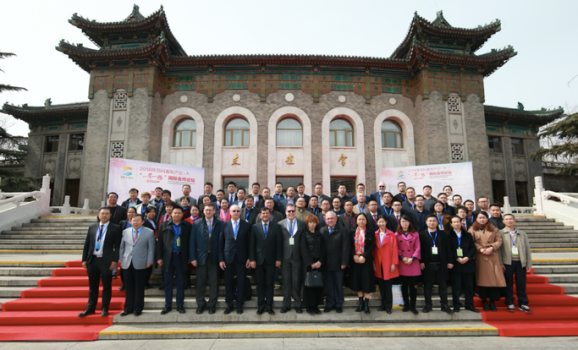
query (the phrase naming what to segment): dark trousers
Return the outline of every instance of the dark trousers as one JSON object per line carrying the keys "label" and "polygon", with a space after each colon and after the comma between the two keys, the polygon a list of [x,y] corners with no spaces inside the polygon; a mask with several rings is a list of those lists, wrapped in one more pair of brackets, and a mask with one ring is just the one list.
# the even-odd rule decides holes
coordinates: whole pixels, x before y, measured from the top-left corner
{"label": "dark trousers", "polygon": [[326,307],[330,308],[337,307],[341,308],[343,306],[344,300],[343,286],[344,278],[344,273],[342,269],[338,271],[323,271],[323,279],[324,285],[326,292]]}
{"label": "dark trousers", "polygon": [[527,305],[529,301],[526,292],[526,269],[521,265],[520,261],[516,261],[512,260],[512,265],[505,265],[505,278],[507,286],[507,294],[505,302],[507,306],[508,305],[514,304],[513,288],[514,286],[514,273],[515,275],[515,282],[517,294],[518,301],[518,305]]}
{"label": "dark trousers", "polygon": [[87,307],[87,309],[95,310],[97,305],[99,292],[99,288],[101,277],[102,275],[102,284],[103,288],[102,297],[102,307],[108,308],[111,299],[112,289],[111,291],[112,279],[112,272],[110,269],[111,262],[105,262],[103,258],[98,258],[95,255],[87,266],[87,273],[89,281],[89,297]]}
{"label": "dark trousers", "polygon": [[173,289],[173,276],[176,274],[177,289],[176,300],[177,307],[182,307],[184,303],[184,273],[182,265],[182,258],[180,254],[172,254],[171,258],[169,263],[168,272],[164,272],[165,307],[172,307]]}
{"label": "dark trousers", "polygon": [[205,298],[206,292],[207,278],[209,281],[209,296],[208,307],[212,308],[216,307],[218,296],[218,264],[212,262],[210,253],[209,255],[208,253],[205,264],[196,266],[196,299],[198,307],[203,307],[207,305]]}
{"label": "dark trousers", "polygon": [[232,263],[226,263],[226,267],[224,271],[225,284],[226,296],[226,302],[227,306],[233,306],[233,302],[235,294],[234,281],[235,274],[237,278],[237,289],[236,293],[237,299],[237,307],[243,306],[245,297],[244,294],[246,271],[245,263],[239,262],[237,260],[237,256],[235,256]]}
{"label": "dark trousers", "polygon": [[147,273],[146,282],[145,286],[149,285],[150,281],[150,278],[152,274],[154,266],[154,264],[152,265],[148,268],[147,269]]}
{"label": "dark trousers", "polygon": [[404,305],[408,305],[412,308],[416,307],[417,290],[416,286],[418,282],[420,276],[400,276],[401,286],[402,295],[404,300]]}
{"label": "dark trousers", "polygon": [[392,280],[390,279],[388,280],[378,279],[379,283],[379,288],[381,296],[381,304],[383,308],[388,309],[392,309],[393,304],[392,285]]}
{"label": "dark trousers", "polygon": [[500,298],[500,287],[490,287],[478,286],[479,294],[479,295],[483,302],[487,302],[487,298],[488,300],[493,302],[498,301]]}
{"label": "dark trousers", "polygon": [[426,305],[432,305],[432,300],[433,286],[434,282],[438,282],[438,287],[440,299],[442,305],[448,305],[447,294],[447,280],[443,276],[443,270],[441,269],[446,269],[446,266],[442,266],[441,263],[429,263],[428,271],[424,276],[424,293]]}
{"label": "dark trousers", "polygon": [[300,260],[292,259],[284,260],[282,264],[283,288],[283,305],[288,308],[291,307],[291,298],[293,297],[295,308],[301,308],[301,301],[302,279],[302,269]]}
{"label": "dark trousers", "polygon": [[260,309],[265,309],[269,310],[272,309],[273,305],[274,283],[274,279],[276,267],[275,264],[270,264],[264,263],[257,266],[255,270],[256,277],[257,283],[258,307]]}
{"label": "dark trousers", "polygon": [[452,270],[451,274],[452,280],[452,287],[453,307],[461,307],[463,306],[460,301],[460,296],[463,290],[465,296],[465,306],[474,308],[473,299],[474,294],[473,283],[473,278],[472,280],[473,273],[469,272],[460,272]]}
{"label": "dark trousers", "polygon": [[142,312],[144,305],[145,287],[147,282],[148,272],[147,268],[139,270],[135,269],[132,263],[127,269],[122,268],[125,280],[125,287],[126,293],[124,311],[129,313],[134,312]]}

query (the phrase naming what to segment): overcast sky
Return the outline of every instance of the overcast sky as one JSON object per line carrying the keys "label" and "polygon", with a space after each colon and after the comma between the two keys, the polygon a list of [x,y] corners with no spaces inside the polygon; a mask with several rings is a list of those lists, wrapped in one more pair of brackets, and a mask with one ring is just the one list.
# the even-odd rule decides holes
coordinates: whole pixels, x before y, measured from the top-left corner
{"label": "overcast sky", "polygon": [[[578,12],[578,0],[537,1],[533,0],[470,1],[464,2],[434,0],[408,1],[366,1],[358,0],[226,1],[162,1],[172,32],[189,55],[217,54],[313,54],[388,57],[406,36],[415,11],[430,21],[435,19],[437,11],[442,10],[446,19],[455,27],[473,28],[501,19],[502,31],[497,33],[479,50],[478,54],[512,45],[519,54],[485,80],[486,104],[514,107],[521,101],[527,110],[559,106],[575,108],[578,104],[578,78],[569,83],[578,73],[575,19]],[[0,94],[0,103],[40,105],[49,97],[54,104],[88,101],[88,74],[55,49],[61,39],[95,48],[88,38],[68,22],[74,12],[87,18],[105,22],[123,20],[132,11],[133,1],[32,1],[2,1],[0,8],[2,14],[0,51],[15,53],[19,56],[0,61],[0,83],[27,87],[27,92],[9,92]],[[138,3],[142,14],[146,16],[159,9],[161,2],[142,0]],[[29,131],[26,123],[19,121],[8,130],[13,134],[26,135]]]}

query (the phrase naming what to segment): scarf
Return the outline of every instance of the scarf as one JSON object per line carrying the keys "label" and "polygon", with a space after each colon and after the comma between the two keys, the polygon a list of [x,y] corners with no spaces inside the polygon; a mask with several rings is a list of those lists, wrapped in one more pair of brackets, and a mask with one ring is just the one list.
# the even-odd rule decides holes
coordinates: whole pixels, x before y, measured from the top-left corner
{"label": "scarf", "polygon": [[365,248],[365,230],[361,230],[359,227],[356,229],[355,236],[355,253],[356,255],[360,255],[364,254]]}

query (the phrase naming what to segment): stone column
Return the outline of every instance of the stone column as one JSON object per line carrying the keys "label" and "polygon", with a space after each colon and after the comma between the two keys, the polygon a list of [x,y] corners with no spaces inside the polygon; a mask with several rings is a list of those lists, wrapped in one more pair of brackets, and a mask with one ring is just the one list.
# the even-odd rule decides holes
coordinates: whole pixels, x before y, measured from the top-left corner
{"label": "stone column", "polygon": [[53,206],[59,206],[63,203],[63,198],[65,182],[66,157],[68,142],[68,133],[63,133],[59,135],[59,140],[57,156],[57,166],[54,171],[54,185],[53,202]]}
{"label": "stone column", "polygon": [[[517,201],[515,181],[515,174],[512,153],[511,138],[503,135],[502,140],[502,144],[505,164],[504,165],[505,172],[506,192],[510,199],[512,205],[516,206],[518,205]],[[495,197],[493,200],[496,201]]]}
{"label": "stone column", "polygon": [[535,178],[543,176],[543,171],[542,164],[541,160],[536,161],[532,161],[531,156],[534,153],[540,148],[540,142],[538,138],[530,138],[524,139],[526,159],[528,166],[528,191],[530,204],[531,206],[531,195],[536,185]]}
{"label": "stone column", "polygon": [[474,177],[476,199],[477,197],[484,196],[492,197],[492,190],[490,172],[489,151],[488,138],[486,132],[485,118],[483,104],[480,100],[479,96],[474,94],[469,94],[466,101],[463,103],[465,116],[465,128],[467,136],[468,146],[468,159],[472,162]]}

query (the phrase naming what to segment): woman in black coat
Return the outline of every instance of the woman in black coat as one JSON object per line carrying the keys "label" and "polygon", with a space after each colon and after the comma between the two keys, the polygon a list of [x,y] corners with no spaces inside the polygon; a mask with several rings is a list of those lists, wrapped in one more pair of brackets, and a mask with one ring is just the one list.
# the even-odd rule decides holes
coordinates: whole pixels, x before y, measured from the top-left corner
{"label": "woman in black coat", "polygon": [[[319,229],[315,229],[319,223],[318,217],[314,215],[310,215],[306,217],[307,230],[300,240],[301,253],[303,260],[303,276],[306,276],[307,272],[314,270],[320,270],[325,262],[325,257],[326,251],[325,244],[325,240]],[[306,306],[306,311],[311,315],[318,315],[322,313],[317,306],[324,304],[324,299],[323,295],[324,291],[324,287],[312,288],[303,285],[303,300],[302,305]]]}
{"label": "woman in black coat", "polygon": [[450,271],[452,280],[452,289],[454,312],[459,312],[462,305],[459,299],[463,290],[465,297],[465,309],[478,313],[480,311],[474,308],[473,299],[474,294],[473,283],[473,279],[476,269],[474,258],[476,251],[476,247],[472,235],[463,228],[461,217],[455,216],[451,217],[451,225],[452,227],[449,231],[449,238],[453,259],[453,267]]}
{"label": "woman in black coat", "polygon": [[373,262],[373,252],[375,245],[375,232],[367,226],[367,219],[365,215],[357,215],[357,228],[351,230],[351,241],[353,256],[353,263],[350,269],[350,284],[349,286],[351,290],[357,292],[359,299],[359,307],[354,311],[358,312],[365,311],[366,315],[370,313],[369,305],[370,293],[375,292],[375,282]]}

